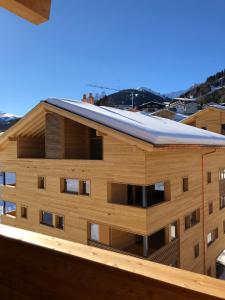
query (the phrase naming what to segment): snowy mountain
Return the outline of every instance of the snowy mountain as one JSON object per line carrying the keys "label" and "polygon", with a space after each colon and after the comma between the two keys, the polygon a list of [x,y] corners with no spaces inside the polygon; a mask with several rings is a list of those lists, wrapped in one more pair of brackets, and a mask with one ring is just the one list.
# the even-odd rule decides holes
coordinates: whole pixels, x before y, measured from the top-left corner
{"label": "snowy mountain", "polygon": [[181,97],[190,98],[195,98],[200,104],[204,104],[212,102],[220,103],[224,103],[225,101],[225,70],[222,71],[217,73],[207,78],[206,81],[200,84],[194,86],[190,89],[181,95]]}
{"label": "snowy mountain", "polygon": [[0,112],[0,132],[2,132],[6,130],[11,126],[17,122],[20,118],[20,117],[15,115],[6,113]]}

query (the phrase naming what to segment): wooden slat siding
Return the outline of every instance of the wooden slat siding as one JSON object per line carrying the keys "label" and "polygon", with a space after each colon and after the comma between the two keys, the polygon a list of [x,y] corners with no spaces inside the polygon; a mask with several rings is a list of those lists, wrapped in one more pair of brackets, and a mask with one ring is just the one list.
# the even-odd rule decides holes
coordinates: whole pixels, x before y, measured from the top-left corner
{"label": "wooden slat siding", "polygon": [[180,246],[180,242],[179,239],[177,239],[169,243],[148,257],[148,260],[167,265],[169,265],[174,262],[177,261],[179,265],[180,252],[179,250]]}
{"label": "wooden slat siding", "polygon": [[221,125],[225,123],[225,110],[216,108],[210,107],[194,114],[186,119],[182,120],[182,123],[193,126],[193,123],[195,127],[201,128],[205,127],[210,131],[221,134]]}
{"label": "wooden slat siding", "polygon": [[67,159],[87,159],[90,155],[89,150],[90,148],[89,129],[88,127],[78,123],[65,118],[65,155]]}
{"label": "wooden slat siding", "polygon": [[55,159],[63,159],[65,155],[65,141],[64,122],[64,118],[56,114],[53,114],[50,113],[46,114],[46,123],[45,144],[45,154],[46,158]]}
{"label": "wooden slat siding", "polygon": [[19,136],[17,140],[17,151],[18,158],[36,158],[34,157],[44,158],[45,156],[45,138],[44,136],[36,137],[21,137]]}
{"label": "wooden slat siding", "polygon": [[0,6],[1,6],[15,14],[37,25],[42,23],[48,20],[49,19],[51,4],[51,0],[0,0]]}

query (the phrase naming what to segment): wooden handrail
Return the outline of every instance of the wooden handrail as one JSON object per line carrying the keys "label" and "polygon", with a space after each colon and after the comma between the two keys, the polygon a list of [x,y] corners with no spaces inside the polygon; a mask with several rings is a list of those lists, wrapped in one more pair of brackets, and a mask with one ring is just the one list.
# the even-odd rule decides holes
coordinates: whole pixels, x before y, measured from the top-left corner
{"label": "wooden handrail", "polygon": [[185,300],[214,300],[225,299],[225,285],[223,281],[218,280],[202,275],[174,268],[129,256],[84,245],[8,226],[0,225],[0,256],[5,258],[1,260],[0,271],[1,299],[36,299],[39,297],[43,299],[43,295],[48,295],[48,299],[90,299],[94,300],[105,299],[114,299],[118,300],[127,299],[133,300],[138,299],[148,300],[152,299],[157,300],[170,300],[174,299]]}

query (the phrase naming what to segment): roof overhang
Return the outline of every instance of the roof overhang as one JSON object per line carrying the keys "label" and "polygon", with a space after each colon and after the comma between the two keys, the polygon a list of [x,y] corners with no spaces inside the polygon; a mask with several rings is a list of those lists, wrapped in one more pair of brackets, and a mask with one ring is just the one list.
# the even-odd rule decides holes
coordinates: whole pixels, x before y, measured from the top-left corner
{"label": "roof overhang", "polygon": [[211,148],[225,149],[225,146],[217,145],[186,144],[167,144],[155,145],[123,132],[89,119],[77,114],[56,106],[44,101],[40,103],[29,112],[20,120],[3,134],[0,137],[0,150],[4,148],[9,141],[16,140],[17,137],[22,136],[39,136],[45,134],[45,117],[46,113],[55,113],[79,123],[84,125],[95,129],[102,134],[111,136],[117,139],[139,148],[145,151],[151,152],[154,151],[173,150],[190,149],[213,149]]}
{"label": "roof overhang", "polygon": [[51,0],[0,0],[0,6],[21,17],[31,22],[32,23],[37,25],[42,23],[48,20],[50,15],[51,4]]}

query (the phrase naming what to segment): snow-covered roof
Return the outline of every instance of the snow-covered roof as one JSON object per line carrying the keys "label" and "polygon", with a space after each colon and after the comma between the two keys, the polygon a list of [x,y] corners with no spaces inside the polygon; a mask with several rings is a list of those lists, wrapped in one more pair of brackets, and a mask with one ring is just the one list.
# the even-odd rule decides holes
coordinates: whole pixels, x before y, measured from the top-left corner
{"label": "snow-covered roof", "polygon": [[210,105],[207,107],[205,108],[210,108],[210,107],[218,109],[225,110],[225,106],[217,104],[212,104],[214,105]]}
{"label": "snow-covered roof", "polygon": [[211,146],[215,145],[220,146],[225,146],[225,137],[221,135],[180,123],[164,118],[153,116],[148,116],[136,112],[132,112],[109,107],[100,106],[100,107],[86,103],[64,99],[51,98],[44,101],[45,102],[52,105],[101,124],[105,126],[116,130],[145,141],[155,145],[175,144],[178,145],[186,144],[207,145]]}
{"label": "snow-covered roof", "polygon": [[196,99],[194,98],[181,98],[177,97],[179,98],[174,98],[171,102],[181,101],[184,102],[196,102]]}

